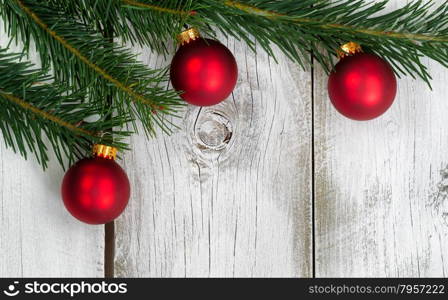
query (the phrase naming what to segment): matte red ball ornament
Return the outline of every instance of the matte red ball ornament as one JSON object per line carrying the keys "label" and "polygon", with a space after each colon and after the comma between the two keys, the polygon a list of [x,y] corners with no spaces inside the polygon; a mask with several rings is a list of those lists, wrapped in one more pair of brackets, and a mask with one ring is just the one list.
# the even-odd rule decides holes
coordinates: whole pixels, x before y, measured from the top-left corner
{"label": "matte red ball ornament", "polygon": [[381,116],[392,104],[395,98],[397,90],[397,81],[393,70],[389,64],[381,58],[373,54],[363,53],[361,47],[355,43],[348,43],[340,48],[344,51],[339,52],[341,60],[336,65],[334,70],[330,75],[328,82],[328,90],[331,101],[336,109],[343,115],[351,119],[358,120],[370,120]]}
{"label": "matte red ball ornament", "polygon": [[181,33],[178,38],[181,45],[175,55],[172,61],[170,71],[170,76],[171,82],[175,90],[181,91],[181,97],[186,101],[191,104],[199,106],[209,106],[217,104],[224,100],[231,94],[237,82],[238,70],[236,61],[232,53],[224,45],[219,42],[214,40],[201,38],[197,30],[192,28]]}
{"label": "matte red ball ornament", "polygon": [[94,157],[80,160],[68,170],[64,177],[62,185],[62,196],[64,204],[68,211],[76,218],[83,222],[90,224],[104,224],[112,221],[120,215],[126,207],[130,196],[130,184],[127,176],[124,170],[115,162],[116,148],[103,145],[94,145]]}

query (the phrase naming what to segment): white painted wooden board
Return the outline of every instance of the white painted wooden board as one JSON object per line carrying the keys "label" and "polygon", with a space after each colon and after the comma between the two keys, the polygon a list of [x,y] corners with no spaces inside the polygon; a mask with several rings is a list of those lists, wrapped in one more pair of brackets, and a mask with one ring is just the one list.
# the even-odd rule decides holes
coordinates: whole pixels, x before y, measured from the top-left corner
{"label": "white painted wooden board", "polygon": [[[31,154],[27,162],[11,150],[5,148],[3,138],[0,138],[0,277],[101,277],[104,273],[104,226],[89,226],[75,220],[65,209],[60,196],[60,185],[64,173],[57,163],[54,155],[48,169],[45,173]],[[0,45],[4,47],[7,43],[6,35],[0,31]],[[10,50],[21,52],[20,47],[15,47]],[[32,61],[37,62],[36,57],[31,57]],[[4,26],[0,24],[1,30]]]}
{"label": "white painted wooden board", "polygon": [[[327,76],[320,70],[316,71],[314,88],[310,72],[304,72],[277,51],[278,65],[260,49],[255,56],[244,44],[221,38],[236,56],[239,67],[239,82],[232,97],[218,106],[203,109],[188,107],[177,122],[180,127],[172,136],[161,135],[150,141],[142,135],[134,136],[131,141],[133,148],[120,163],[127,169],[134,192],[128,208],[116,223],[115,276],[152,277],[312,276],[312,177],[311,130],[314,126],[315,196],[315,268],[317,277],[377,276],[388,277],[448,276],[448,131],[447,70],[427,60],[434,78],[431,92],[421,80],[400,79],[397,99],[391,110],[379,119],[368,122],[355,122],[340,116],[331,105],[326,92]],[[45,173],[32,158],[26,161],[0,145],[0,277],[20,276],[83,277],[104,275],[104,227],[85,225],[73,219],[66,211],[60,199],[59,188],[64,173],[54,161]],[[151,66],[166,66],[170,61],[136,47],[135,52],[143,52],[141,58]],[[314,124],[312,120],[311,90],[314,89]],[[390,4],[396,8],[407,1],[393,0]],[[7,40],[0,34],[0,45]]]}
{"label": "white painted wooden board", "polygon": [[[115,274],[120,277],[242,277],[263,276],[272,277],[293,276],[312,277],[311,212],[311,74],[304,72],[278,52],[278,65],[260,49],[256,55],[243,43],[230,40],[226,44],[235,55],[239,68],[239,80],[232,97],[219,105],[207,108],[188,107],[179,123],[180,128],[171,136],[161,135],[149,141],[142,135],[131,138],[132,152],[126,154],[124,164],[132,182],[133,195],[125,213],[116,224],[116,247]],[[143,50],[142,59],[150,65],[158,67],[167,66],[169,61]]]}
{"label": "white painted wooden board", "polygon": [[[316,275],[320,277],[419,277],[448,276],[448,168],[448,98],[448,71],[436,63],[426,61],[434,78],[432,92],[421,80],[401,79],[398,83],[398,95],[392,108],[380,118],[369,122],[354,122],[343,117],[332,107],[327,94],[327,76],[321,70],[316,72],[315,97],[315,172],[316,187],[315,191]],[[395,0],[390,3],[392,8],[404,5],[407,1]]]}

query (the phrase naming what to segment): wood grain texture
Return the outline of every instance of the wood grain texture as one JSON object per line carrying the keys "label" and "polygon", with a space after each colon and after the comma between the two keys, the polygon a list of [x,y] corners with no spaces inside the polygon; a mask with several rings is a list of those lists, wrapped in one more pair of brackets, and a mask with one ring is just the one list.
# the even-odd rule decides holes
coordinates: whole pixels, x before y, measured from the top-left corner
{"label": "wood grain texture", "polygon": [[[315,268],[317,277],[415,277],[448,276],[448,100],[448,71],[436,63],[426,61],[434,77],[432,91],[420,80],[400,79],[397,101],[383,117],[367,122],[356,122],[344,118],[332,107],[327,94],[327,75],[317,68],[313,87],[310,72],[303,72],[277,50],[278,65],[260,49],[254,54],[242,43],[222,38],[236,56],[239,67],[239,81],[232,97],[219,105],[207,108],[187,107],[174,122],[180,127],[170,136],[161,134],[149,141],[143,134],[132,136],[131,143],[133,150],[124,154],[124,160],[118,162],[128,171],[133,191],[129,206],[115,224],[116,238],[115,275],[119,277],[312,277],[312,178],[315,186]],[[21,276],[80,277],[104,276],[104,227],[84,225],[71,217],[64,208],[58,193],[63,172],[54,162],[45,173],[32,158],[26,161],[1,145],[0,153],[0,277]],[[166,67],[170,61],[136,47],[135,52],[142,52],[141,59],[153,67]],[[399,7],[407,1],[394,0],[390,7]],[[314,142],[314,175],[312,171],[312,142]],[[6,36],[0,32],[0,44],[4,45]],[[312,90],[314,94],[314,111],[312,107]]]}
{"label": "wood grain texture", "polygon": [[[316,239],[316,276],[321,277],[373,277],[403,277],[448,276],[448,187],[448,129],[447,122],[448,108],[447,93],[448,71],[435,63],[426,61],[434,77],[432,91],[420,80],[400,79],[398,95],[392,108],[380,118],[367,122],[351,121],[338,114],[331,104],[327,94],[327,76],[320,70],[316,72],[315,97],[315,119]],[[407,1],[391,1],[391,7],[398,7]]]}
{"label": "wood grain texture", "polygon": [[[55,156],[51,155],[52,161],[45,173],[31,155],[28,161],[4,146],[3,138],[1,137],[0,155],[0,277],[101,277],[104,273],[103,261],[104,253],[104,227],[85,225],[71,217],[64,207],[60,195],[60,186],[64,172],[57,163]],[[7,42],[5,33],[0,32],[0,45],[5,46]],[[11,49],[11,51],[21,51],[19,46]],[[29,59],[38,63],[38,59],[34,56]],[[0,28],[4,27],[0,22]]]}
{"label": "wood grain texture", "polygon": [[[159,135],[157,139],[146,140],[144,136],[134,136],[131,141],[133,151],[125,155],[125,164],[133,189],[132,199],[125,213],[116,224],[117,233],[115,270],[117,276],[188,277],[312,276],[311,227],[311,74],[302,71],[278,52],[278,65],[260,49],[255,56],[243,43],[228,40],[227,45],[235,55],[239,66],[239,80],[232,97],[219,105],[207,108],[189,107],[182,114],[183,118],[177,124],[181,127],[171,136]],[[144,52],[142,59],[152,66],[165,66],[170,63],[155,54]]]}

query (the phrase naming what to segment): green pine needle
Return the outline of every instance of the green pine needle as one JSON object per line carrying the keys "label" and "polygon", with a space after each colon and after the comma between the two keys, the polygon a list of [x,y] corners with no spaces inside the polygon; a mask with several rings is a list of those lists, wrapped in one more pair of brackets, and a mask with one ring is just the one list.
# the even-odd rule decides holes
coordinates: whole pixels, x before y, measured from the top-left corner
{"label": "green pine needle", "polygon": [[108,110],[107,96],[112,94],[119,115],[128,114],[134,119],[138,118],[142,122],[147,133],[154,134],[156,125],[160,127],[168,133],[170,129],[164,116],[174,114],[178,107],[184,105],[175,91],[166,90],[161,84],[167,81],[164,70],[152,70],[135,59],[135,55],[128,50],[108,41],[103,35],[72,19],[63,11],[46,6],[45,1],[6,0],[2,13],[9,34],[12,38],[25,44],[25,51],[29,51],[30,40],[34,41],[44,67],[51,66],[54,71],[55,81],[70,83],[73,87],[86,89],[91,102],[104,110]]}
{"label": "green pine needle", "polygon": [[[5,108],[0,113],[0,125],[6,144],[26,156],[27,152],[34,152],[44,167],[48,159],[44,136],[49,139],[60,163],[66,155],[70,160],[83,156],[93,142],[105,141],[126,147],[120,140],[131,132],[121,130],[130,124],[137,128],[135,120],[140,120],[149,135],[153,135],[158,127],[169,133],[172,126],[169,120],[184,103],[175,91],[166,88],[168,81],[166,69],[152,70],[137,60],[130,50],[113,42],[119,40],[148,47],[160,53],[168,54],[169,45],[175,44],[175,37],[186,26],[198,27],[203,34],[215,36],[217,32],[246,42],[253,51],[258,44],[270,55],[274,56],[273,45],[277,47],[305,69],[314,60],[328,72],[333,69],[337,48],[350,41],[360,43],[366,51],[375,53],[390,62],[398,75],[408,75],[421,79],[430,84],[431,75],[422,60],[426,56],[448,67],[448,1],[437,7],[430,1],[414,1],[398,9],[386,12],[385,8],[387,1],[373,2],[362,0],[168,0],[164,1],[148,0],[0,0],[0,13],[10,40],[23,44],[25,54],[29,54],[33,43],[43,64],[43,70],[34,70],[29,63],[16,61],[21,58],[0,49],[0,100]],[[48,80],[46,70],[51,70],[53,83],[40,85],[34,83]],[[84,122],[85,117],[98,114],[100,120],[93,122]]]}
{"label": "green pine needle", "polygon": [[[90,151],[93,143],[103,143],[117,147],[121,149],[126,149],[127,145],[121,141],[130,132],[113,130],[114,127],[128,121],[127,117],[119,116],[107,119],[97,107],[82,102],[85,95],[81,92],[72,93],[70,88],[54,83],[47,83],[52,79],[45,75],[46,70],[37,70],[28,62],[19,61],[22,55],[16,54],[8,54],[5,49],[0,49],[0,101],[2,108],[0,112],[0,126],[6,146],[10,147],[15,151],[19,151],[26,159],[28,151],[34,153],[38,161],[45,169],[48,161],[48,150],[45,141],[49,141],[56,156],[62,166],[73,162],[75,158],[82,158]],[[92,117],[96,117],[97,121],[86,121]]]}

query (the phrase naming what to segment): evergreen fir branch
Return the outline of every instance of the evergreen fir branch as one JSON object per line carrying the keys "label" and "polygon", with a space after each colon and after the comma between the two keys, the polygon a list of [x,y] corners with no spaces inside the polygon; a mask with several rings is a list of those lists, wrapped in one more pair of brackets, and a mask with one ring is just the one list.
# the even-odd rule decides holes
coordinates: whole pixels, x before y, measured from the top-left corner
{"label": "evergreen fir branch", "polygon": [[[340,45],[348,41],[358,42],[370,51],[383,57],[393,65],[398,74],[417,75],[429,84],[430,76],[425,65],[421,62],[421,58],[425,56],[432,58],[447,67],[448,26],[446,21],[448,17],[448,7],[446,3],[433,10],[433,2],[415,1],[388,13],[384,13],[386,1],[375,3],[343,0],[335,1],[319,0],[303,1],[295,6],[295,11],[291,1],[265,1],[261,0],[247,1],[227,1],[223,5],[236,9],[254,19],[263,18],[277,24],[281,24],[287,30],[286,26],[298,29],[300,34],[304,34],[307,40],[302,41],[312,45],[307,49],[296,43],[296,48],[312,53],[319,63],[323,65],[328,72],[332,69],[334,52]],[[288,54],[294,58],[294,49],[283,47],[284,43],[281,39],[276,43]],[[243,24],[243,22],[233,20],[234,24]],[[227,22],[232,22],[226,14]],[[235,35],[231,30],[227,32]],[[288,34],[294,34],[291,30]]]}
{"label": "evergreen fir branch", "polygon": [[[113,117],[107,120],[100,116],[101,111],[95,107],[82,102],[85,95],[81,93],[70,93],[70,88],[53,83],[36,84],[36,82],[47,82],[51,79],[45,75],[46,71],[34,69],[30,63],[17,61],[22,57],[18,54],[8,54],[5,49],[0,49],[0,102],[2,106],[0,113],[0,127],[6,146],[10,147],[15,151],[19,151],[26,159],[28,151],[34,153],[39,163],[46,169],[49,158],[46,141],[49,141],[59,162],[63,167],[67,161],[70,165],[76,158],[81,158],[90,152],[93,143],[105,143],[123,149],[128,148],[121,140],[130,133],[123,131],[116,131],[112,129],[130,120],[122,116]],[[86,121],[86,119],[93,116],[100,119],[94,121]]]}
{"label": "evergreen fir branch", "polygon": [[41,1],[8,0],[5,4],[2,13],[8,27],[9,34],[14,38],[24,40],[25,50],[29,50],[30,40],[34,41],[44,66],[52,65],[56,80],[62,82],[68,82],[78,87],[88,87],[89,97],[92,103],[96,103],[107,111],[107,95],[110,95],[110,89],[114,90],[115,96],[113,100],[117,102],[118,114],[130,114],[133,119],[137,117],[141,120],[147,133],[153,134],[156,125],[169,132],[164,115],[173,114],[178,106],[183,105],[175,92],[159,87],[159,84],[168,80],[161,70],[152,70],[137,61],[129,51],[106,40],[102,35],[67,17],[65,13],[48,7]]}
{"label": "evergreen fir branch", "polygon": [[[391,12],[385,13],[385,1],[374,3],[361,0],[304,0],[300,1],[290,0],[275,1],[267,0],[244,0],[236,1],[196,0],[191,3],[195,8],[196,14],[188,19],[189,22],[202,25],[202,29],[213,32],[215,28],[222,32],[243,40],[255,49],[254,38],[272,56],[272,44],[277,45],[284,53],[304,67],[311,62],[311,54],[329,72],[332,68],[337,47],[349,41],[359,42],[368,51],[375,53],[389,61],[394,67],[397,73],[420,77],[428,83],[431,77],[421,59],[425,56],[430,57],[448,68],[448,2],[434,9],[433,3],[417,0]],[[162,11],[156,6],[161,2],[145,0],[121,0],[126,7],[146,8],[149,14],[153,11]],[[166,13],[184,15],[189,11],[178,9]]]}
{"label": "evergreen fir branch", "polygon": [[0,89],[0,97],[9,101],[37,116],[48,121],[52,121],[61,127],[63,127],[73,132],[74,134],[86,136],[92,139],[98,136],[93,132],[88,131],[73,124],[67,122],[53,114],[47,112],[38,108],[18,97],[11,94],[5,92]]}
{"label": "evergreen fir branch", "polygon": [[[440,37],[432,35],[420,34],[407,33],[403,32],[384,31],[367,29],[359,28],[355,26],[346,25],[340,24],[334,24],[330,23],[328,24],[323,24],[319,25],[320,28],[325,29],[331,28],[343,30],[348,30],[364,34],[372,35],[381,37],[382,36],[393,37],[393,38],[414,40],[419,41],[427,41],[448,42],[448,37]],[[262,16],[274,20],[278,20],[282,18],[288,18],[288,15],[278,13],[273,11],[265,10],[249,5],[234,1],[227,0],[229,1],[225,1],[225,5],[236,8],[250,14]],[[316,20],[309,18],[297,18],[293,17],[288,20],[295,22],[300,23],[304,23],[317,24]],[[182,13],[181,11],[176,13]]]}
{"label": "evergreen fir branch", "polygon": [[122,0],[123,3],[133,6],[151,9],[155,11],[165,13],[177,15],[182,15],[186,16],[194,14],[190,11],[188,11],[176,9],[172,9],[167,7],[163,7],[156,5],[148,3],[144,3],[132,0]]}
{"label": "evergreen fir branch", "polygon": [[[82,1],[60,0],[49,0],[52,7],[56,7],[81,20],[85,24],[97,31],[103,31],[106,26],[110,26],[116,35],[120,37],[125,43],[128,42],[142,46],[144,45],[148,46],[153,50],[159,53],[167,54],[167,46],[182,29],[182,27],[194,13],[191,0],[184,1],[172,0],[158,1],[156,5],[149,3],[144,3],[131,0],[124,1],[118,0],[88,0]],[[146,10],[151,7],[151,14]]]}

